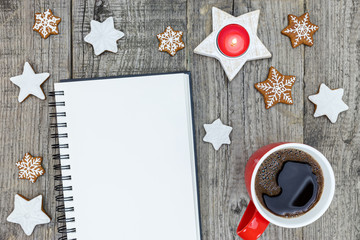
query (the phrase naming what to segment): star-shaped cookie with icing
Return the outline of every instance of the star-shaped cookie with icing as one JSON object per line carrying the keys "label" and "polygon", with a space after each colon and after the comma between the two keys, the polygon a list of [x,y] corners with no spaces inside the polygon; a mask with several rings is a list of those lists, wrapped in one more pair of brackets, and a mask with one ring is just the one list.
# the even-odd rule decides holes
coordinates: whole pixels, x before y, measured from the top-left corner
{"label": "star-shaped cookie with icing", "polygon": [[51,35],[55,35],[59,34],[58,25],[61,21],[61,18],[53,15],[52,10],[48,9],[43,13],[36,13],[35,16],[35,22],[33,26],[33,30],[37,32],[41,35],[41,37],[45,39],[49,37]]}
{"label": "star-shaped cookie with icing", "polygon": [[229,136],[232,130],[232,127],[223,124],[220,119],[216,119],[212,124],[204,124],[204,128],[206,132],[206,134],[204,138],[203,137],[203,141],[211,143],[216,151],[224,144],[230,144],[231,142]]}
{"label": "star-shaped cookie with icing", "polygon": [[265,106],[266,110],[270,108],[278,103],[293,104],[291,93],[292,86],[294,85],[296,78],[295,76],[289,76],[283,75],[272,66],[269,71],[268,77],[265,81],[255,84],[255,88],[264,96]]}
{"label": "star-shaped cookie with icing", "polygon": [[344,111],[348,110],[350,108],[343,102],[342,98],[345,91],[341,88],[333,90],[329,88],[323,83],[322,83],[319,90],[318,94],[312,95],[308,97],[310,101],[316,105],[315,114],[314,112],[314,117],[319,117],[325,115],[327,116],[332,123],[336,122],[339,114]]}
{"label": "star-shaped cookie with icing", "polygon": [[32,157],[30,153],[26,153],[22,160],[16,163],[16,167],[17,166],[19,170],[19,174],[18,174],[20,179],[26,179],[30,181],[31,183],[35,183],[38,177],[44,174],[46,172],[45,171],[41,165],[42,161],[42,157]]}
{"label": "star-shaped cookie with icing", "polygon": [[84,38],[85,42],[89,43],[93,46],[95,55],[99,55],[105,51],[109,51],[115,53],[118,51],[117,42],[120,39],[124,36],[124,33],[115,29],[114,26],[114,22],[113,17],[108,17],[105,21],[100,23],[100,22],[93,20],[91,20],[91,32]]}
{"label": "star-shaped cookie with icing", "polygon": [[29,63],[25,62],[23,73],[22,75],[14,76],[16,77],[11,77],[10,80],[12,82],[20,88],[19,97],[18,95],[18,100],[20,103],[24,101],[29,95],[33,95],[43,100],[45,99],[45,95],[41,87],[42,84],[49,78],[50,74],[48,73],[44,73],[36,74]]}
{"label": "star-shaped cookie with icing", "polygon": [[174,31],[174,29],[170,26],[168,26],[165,30],[165,31],[157,35],[157,37],[160,43],[159,44],[159,51],[168,52],[171,56],[175,56],[177,52],[185,47],[185,45],[182,39],[183,32],[181,31]]}
{"label": "star-shaped cookie with icing", "polygon": [[318,26],[313,24],[310,22],[309,13],[306,13],[299,17],[291,14],[288,17],[289,24],[286,28],[281,31],[281,33],[289,37],[291,41],[292,47],[295,48],[300,45],[303,44],[310,46],[314,44],[313,38],[313,34],[320,28]]}
{"label": "star-shaped cookie with icing", "polygon": [[22,196],[16,193],[14,200],[14,209],[12,213],[8,216],[7,221],[10,222],[20,224],[20,225],[27,236],[31,235],[36,225],[49,223],[50,219],[48,215],[44,212],[42,205],[42,195],[40,195],[30,200],[29,200]]}
{"label": "star-shaped cookie with icing", "polygon": [[[235,17],[213,6],[212,11],[212,16],[213,32],[194,49],[194,53],[215,58],[219,60],[230,82],[235,77],[247,60],[248,61],[266,58],[270,58],[271,54],[258,37],[257,32],[260,11],[258,10],[241,15],[242,16]],[[246,50],[242,55],[235,57],[230,57],[221,52],[218,45],[218,37],[221,30],[228,25],[240,25],[241,28],[245,29],[249,38],[249,44]],[[240,42],[231,41],[232,45],[240,44]]]}

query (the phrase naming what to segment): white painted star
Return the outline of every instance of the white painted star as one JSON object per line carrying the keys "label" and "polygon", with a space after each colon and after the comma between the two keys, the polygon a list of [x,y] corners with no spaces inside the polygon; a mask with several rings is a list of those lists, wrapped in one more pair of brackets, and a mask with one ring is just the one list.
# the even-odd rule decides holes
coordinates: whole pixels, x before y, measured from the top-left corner
{"label": "white painted star", "polygon": [[350,108],[343,102],[342,98],[344,91],[342,88],[332,90],[332,89],[328,88],[325,84],[321,84],[318,94],[312,95],[308,97],[310,101],[314,103],[316,105],[316,109],[313,117],[317,117],[321,116],[326,115],[332,123],[336,122],[339,114],[344,111],[348,110]]}
{"label": "white painted star", "polygon": [[208,142],[212,144],[215,150],[218,150],[221,146],[223,144],[230,144],[231,142],[229,136],[232,130],[232,127],[224,125],[219,118],[211,124],[204,124],[204,126],[206,133],[205,138],[204,136],[203,141]]}
{"label": "white painted star", "polygon": [[17,194],[15,196],[14,204],[15,206],[13,212],[8,216],[7,221],[10,222],[20,224],[26,235],[29,236],[31,235],[36,225],[48,223],[50,222],[50,218],[46,215],[42,209],[42,194],[30,200],[28,200]]}
{"label": "white painted star", "polygon": [[[242,16],[235,17],[213,6],[212,10],[213,32],[195,48],[194,53],[210,57],[213,57],[219,60],[226,74],[230,81],[235,77],[245,63],[247,61],[265,58],[270,58],[271,54],[257,36],[257,30],[259,18],[260,11],[258,10],[241,15]],[[250,39],[250,43],[249,47],[246,52],[242,55],[238,57],[228,57],[221,53],[217,45],[217,37],[220,30],[225,26],[231,24],[236,24],[240,25],[246,29],[249,35]]]}
{"label": "white painted star", "polygon": [[116,53],[118,50],[117,44],[117,40],[118,40],[124,36],[124,33],[115,29],[114,26],[114,21],[112,17],[108,17],[105,21],[101,23],[97,21],[93,20],[91,20],[91,31],[84,39],[84,40],[92,45],[94,49],[95,55],[99,55],[105,51],[108,51]]}
{"label": "white painted star", "polygon": [[18,99],[19,102],[23,102],[29,95],[33,95],[43,100],[45,99],[45,95],[41,87],[42,84],[49,78],[50,74],[48,73],[44,73],[36,74],[29,63],[25,62],[23,73],[22,75],[14,76],[16,77],[11,77],[10,80],[12,82],[20,88]]}

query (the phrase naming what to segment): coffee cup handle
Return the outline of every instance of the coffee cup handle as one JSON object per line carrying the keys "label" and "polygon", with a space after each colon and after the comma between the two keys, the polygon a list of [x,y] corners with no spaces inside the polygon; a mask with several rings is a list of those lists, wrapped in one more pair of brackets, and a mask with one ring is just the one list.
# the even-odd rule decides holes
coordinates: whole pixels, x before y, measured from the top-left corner
{"label": "coffee cup handle", "polygon": [[258,239],[265,230],[269,224],[269,223],[257,210],[253,202],[251,201],[250,201],[241,220],[237,229],[237,233],[242,239],[247,240],[253,240]]}

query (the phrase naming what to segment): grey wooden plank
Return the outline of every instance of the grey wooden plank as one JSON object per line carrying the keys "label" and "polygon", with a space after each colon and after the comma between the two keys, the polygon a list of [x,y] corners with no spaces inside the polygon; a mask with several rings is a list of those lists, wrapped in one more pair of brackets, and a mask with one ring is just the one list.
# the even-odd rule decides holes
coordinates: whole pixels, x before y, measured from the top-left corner
{"label": "grey wooden plank", "polygon": [[233,5],[232,1],[195,1],[190,0],[188,3],[188,16],[187,67],[192,72],[193,86],[193,90],[195,126],[195,132],[197,148],[200,203],[203,239],[234,239],[237,219],[234,219],[234,212],[238,212],[241,207],[246,204],[244,200],[233,201],[233,196],[229,188],[237,177],[231,155],[233,147],[237,147],[233,142],[231,146],[224,145],[217,151],[214,150],[211,144],[201,141],[205,134],[203,124],[212,122],[219,117],[225,125],[233,125],[234,129],[230,135],[233,140],[237,130],[233,123],[229,119],[229,112],[234,110],[230,109],[228,93],[230,85],[220,64],[217,60],[199,55],[193,53],[194,48],[212,32],[212,7],[215,6],[228,12],[232,11]]}
{"label": "grey wooden plank", "polygon": [[[303,48],[292,50],[289,40],[279,33],[287,24],[287,14],[291,12],[302,12],[302,2],[296,3],[280,1],[235,1],[233,7],[231,2],[188,1],[188,23],[189,35],[188,47],[191,43],[190,51],[211,32],[211,7],[216,6],[236,16],[254,10],[261,9],[260,21],[258,30],[258,34],[260,38],[273,54],[273,59],[248,62],[230,84],[224,74],[219,62],[211,58],[189,54],[188,67],[192,71],[194,82],[195,113],[198,154],[200,161],[200,191],[202,223],[204,239],[237,239],[236,230],[237,226],[249,200],[245,187],[243,174],[247,159],[254,151],[262,146],[273,142],[284,141],[302,142],[303,96],[303,86],[302,82],[303,68]],[[262,96],[254,87],[255,83],[266,79],[270,66],[275,66],[281,73],[298,76],[297,81],[293,89],[293,96],[295,104],[291,106],[280,104],[269,110],[265,109]],[[209,144],[203,143],[201,139],[204,135],[202,124],[211,121],[219,116],[224,122],[233,126],[232,143],[229,147],[223,147],[216,153]],[[283,229],[270,225],[262,239],[299,239],[303,236],[301,229],[293,230]],[[300,59],[295,62],[291,59]]]}
{"label": "grey wooden plank", "polygon": [[[157,34],[163,32],[169,24],[176,30],[181,30],[185,33],[183,38],[186,42],[186,0],[178,0],[172,1],[168,0],[156,1],[127,0],[117,1],[116,0],[82,1],[75,0],[73,4],[73,43],[74,47],[73,62],[73,73],[75,78],[86,77],[109,76],[114,76],[128,74],[153,73],[159,72],[178,71],[185,70],[185,51],[181,50],[173,57],[164,52],[159,52],[157,48],[159,43],[156,37]],[[109,16],[114,17],[115,28],[125,33],[125,37],[118,41],[118,53],[114,53],[106,52],[99,56],[95,56],[91,45],[83,41],[84,37],[90,32],[90,20],[104,21]]]}
{"label": "grey wooden plank", "polygon": [[[259,148],[265,145],[275,142],[303,142],[303,85],[304,63],[303,54],[304,50],[303,46],[295,49],[292,48],[289,39],[281,34],[281,30],[288,25],[288,21],[287,17],[289,13],[298,14],[303,14],[303,1],[235,1],[235,16],[250,11],[260,9],[260,15],[258,31],[258,36],[268,48],[272,54],[272,58],[267,60],[259,60],[246,63],[241,73],[235,81],[231,82],[231,98],[234,111],[232,118],[239,129],[239,133],[234,135],[234,143],[239,146],[241,151],[233,156],[233,162],[237,164],[238,171],[241,175],[239,182],[235,182],[231,189],[236,189],[238,198],[245,198],[248,203],[248,198],[244,183],[243,173],[247,159]],[[253,87],[255,83],[263,81],[267,78],[270,66],[273,66],[283,74],[296,76],[296,81],[292,89],[293,105],[278,104],[270,109],[266,110],[264,104],[263,96]],[[286,229],[270,224],[260,239],[303,239],[302,229]],[[246,208],[242,208],[238,221]],[[238,189],[237,185],[241,185],[243,187]]]}
{"label": "grey wooden plank", "polygon": [[320,150],[329,160],[334,170],[336,181],[336,187],[334,199],[328,211],[315,223],[304,228],[304,239],[360,239],[360,176],[359,145],[360,141],[359,128],[359,107],[360,45],[360,18],[358,1],[324,1],[306,1],[306,11],[310,12],[311,20],[320,27],[315,36],[315,43],[313,47],[305,49],[305,97],[316,93],[321,83],[324,83],[331,88],[344,88],[345,93],[343,99],[349,106],[349,111],[340,114],[337,121],[334,125],[325,117],[313,118],[314,105],[305,98],[304,133],[304,142]]}
{"label": "grey wooden plank", "polygon": [[[0,73],[0,86],[1,94],[0,117],[1,121],[0,130],[0,144],[1,148],[0,155],[0,239],[56,239],[60,236],[56,232],[56,202],[54,197],[53,162],[51,158],[49,119],[48,115],[49,111],[48,103],[50,99],[43,101],[34,97],[30,97],[21,104],[17,100],[19,88],[10,82],[10,77],[22,74],[24,64],[27,60],[33,67],[36,72],[49,72],[52,76],[42,85],[46,94],[53,89],[53,83],[62,78],[70,78],[70,6],[68,1],[37,1],[0,1],[0,62],[1,66]],[[8,223],[6,219],[14,207],[13,201],[16,193],[21,194],[28,198],[32,198],[40,194],[44,196],[44,209],[52,219],[50,224],[37,226],[33,234],[29,237],[25,236],[19,224]],[[44,176],[40,177],[36,183],[32,184],[25,180],[21,180],[17,178],[18,170],[14,163],[21,160],[26,152],[43,157],[43,166],[46,172]],[[60,16],[62,20],[59,26],[60,36],[51,36],[45,40],[37,33],[32,30],[35,12],[43,11],[50,7],[56,16]]]}
{"label": "grey wooden plank", "polygon": [[[22,74],[24,64],[27,60],[33,67],[36,72],[49,72],[51,76],[48,81],[43,84],[43,88],[46,95],[53,87],[53,83],[61,78],[68,78],[70,74],[70,6],[68,1],[17,1],[0,1],[0,62],[1,66],[0,73],[0,86],[1,94],[0,117],[1,121],[0,130],[0,167],[0,239],[56,239],[60,236],[56,232],[55,210],[56,204],[54,196],[53,163],[51,156],[49,120],[48,115],[49,111],[48,104],[49,98],[44,101],[31,96],[20,105],[17,100],[19,88],[10,82],[10,77]],[[44,209],[52,219],[51,223],[38,226],[30,237],[25,236],[19,224],[8,223],[6,219],[14,207],[13,201],[16,193],[32,198],[40,194],[44,196]],[[43,166],[46,171],[45,175],[40,177],[36,183],[32,184],[25,180],[17,179],[18,170],[14,163],[20,160],[26,152],[43,157]],[[40,35],[32,30],[34,22],[34,13],[45,10],[50,7],[56,15],[61,17],[62,21],[59,26],[60,36],[51,36],[47,40],[41,39]]]}

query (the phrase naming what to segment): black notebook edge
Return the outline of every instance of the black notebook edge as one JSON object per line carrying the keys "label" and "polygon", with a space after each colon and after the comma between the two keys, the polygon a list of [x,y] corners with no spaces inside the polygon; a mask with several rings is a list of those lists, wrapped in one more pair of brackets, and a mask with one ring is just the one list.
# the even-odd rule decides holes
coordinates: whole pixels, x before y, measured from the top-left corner
{"label": "black notebook edge", "polygon": [[197,148],[195,133],[195,129],[194,106],[193,89],[191,73],[190,71],[178,71],[178,72],[156,73],[145,74],[129,75],[116,76],[104,77],[86,78],[70,79],[64,79],[59,81],[60,83],[73,82],[87,81],[98,80],[105,80],[122,78],[137,77],[149,76],[160,75],[185,74],[187,74],[189,79],[190,101],[190,109],[192,121],[190,122],[192,123],[193,141],[195,166],[195,170],[196,174],[195,177],[197,199],[198,211],[198,216],[200,236],[200,240],[204,239],[203,238],[202,229],[202,221],[200,207],[200,194],[199,181],[198,162],[197,153],[196,146]]}

